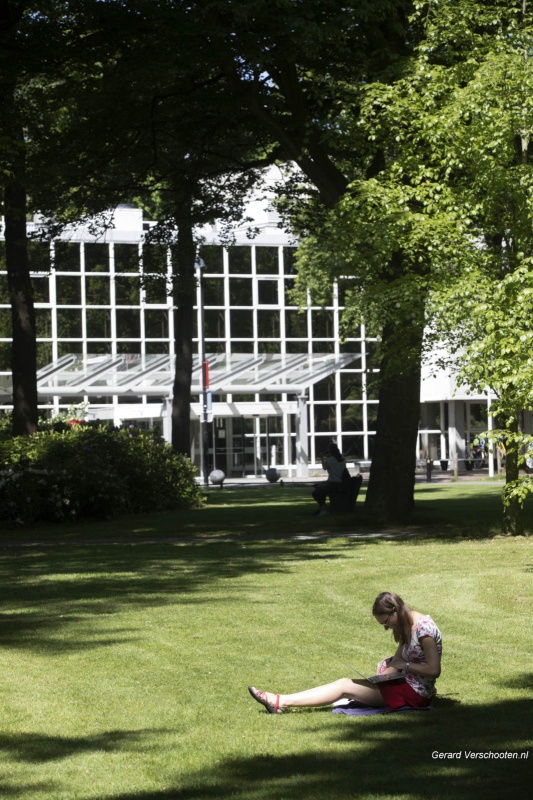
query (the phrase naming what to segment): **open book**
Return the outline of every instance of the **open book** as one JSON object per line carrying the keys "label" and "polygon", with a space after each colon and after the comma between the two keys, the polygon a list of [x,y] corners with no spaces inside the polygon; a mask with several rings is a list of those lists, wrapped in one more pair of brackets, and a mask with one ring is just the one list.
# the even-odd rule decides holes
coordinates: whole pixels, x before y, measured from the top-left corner
{"label": "open book", "polygon": [[353,667],[347,664],[344,665],[357,674],[362,678],[372,684],[377,684],[386,682],[397,681],[405,681],[405,672],[399,671],[395,673],[388,673],[370,676],[366,676]]}

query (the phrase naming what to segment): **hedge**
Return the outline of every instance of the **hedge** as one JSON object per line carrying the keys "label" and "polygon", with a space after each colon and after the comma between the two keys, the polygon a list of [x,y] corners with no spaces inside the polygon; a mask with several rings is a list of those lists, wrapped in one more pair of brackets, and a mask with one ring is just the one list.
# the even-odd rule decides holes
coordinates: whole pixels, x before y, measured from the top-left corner
{"label": "hedge", "polygon": [[118,429],[101,424],[72,420],[57,426],[59,430],[43,430],[29,437],[0,437],[0,519],[21,524],[43,520],[55,522],[88,518],[108,518],[124,512],[139,512],[198,507],[202,504],[202,492],[195,479],[196,469],[188,458],[175,454],[159,434],[132,426]]}

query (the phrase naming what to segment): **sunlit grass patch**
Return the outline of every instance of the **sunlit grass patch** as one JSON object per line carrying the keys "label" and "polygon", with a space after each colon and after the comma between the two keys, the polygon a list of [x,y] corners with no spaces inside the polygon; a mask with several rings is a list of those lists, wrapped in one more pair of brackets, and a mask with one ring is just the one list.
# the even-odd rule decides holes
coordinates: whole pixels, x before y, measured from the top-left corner
{"label": "sunlit grass patch", "polygon": [[[47,800],[234,798],[238,800],[347,800],[353,798],[492,798],[527,796],[531,765],[524,761],[446,761],[433,758],[433,751],[524,751],[531,747],[530,725],[533,685],[528,636],[533,558],[530,539],[363,541],[354,540],[172,543],[4,550],[1,557],[2,705],[2,794]],[[390,637],[373,622],[370,610],[375,595],[383,589],[394,589],[418,609],[432,613],[444,633],[444,654],[439,698],[434,711],[363,719],[338,718],[327,710],[294,710],[277,719],[266,714],[246,693],[248,683],[279,691],[300,689],[345,675],[347,663],[368,671],[395,647]]]}

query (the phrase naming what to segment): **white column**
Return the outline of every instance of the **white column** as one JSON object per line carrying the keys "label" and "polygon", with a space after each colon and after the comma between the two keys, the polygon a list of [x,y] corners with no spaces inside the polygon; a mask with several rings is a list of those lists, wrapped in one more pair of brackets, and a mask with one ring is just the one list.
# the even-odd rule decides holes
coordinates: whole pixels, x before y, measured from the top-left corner
{"label": "white column", "polygon": [[[440,427],[441,431],[440,436],[440,460],[449,460],[449,454],[446,450],[445,423],[445,402],[441,400],[440,405]],[[449,444],[449,448],[451,449],[451,444]]]}
{"label": "white column", "polygon": [[448,429],[449,451],[449,457],[452,463],[455,477],[458,478],[458,456],[459,458],[457,443],[456,412],[456,400],[448,400]]}
{"label": "white column", "polygon": [[[454,407],[454,418],[455,440],[457,451],[457,457],[461,459],[466,457],[467,452],[465,448],[465,442],[466,434],[465,427],[466,401],[460,400],[450,401],[449,407],[451,408],[452,402]],[[451,429],[451,418],[449,424]]]}
{"label": "white column", "polygon": [[[494,457],[495,447],[494,442],[490,441],[489,443],[488,462],[488,473],[489,477],[494,477]],[[494,428],[494,420],[492,414],[490,413],[491,397],[490,390],[488,390],[487,399],[487,409],[488,431],[491,432]]]}
{"label": "white column", "polygon": [[308,431],[307,408],[307,398],[304,394],[297,397],[298,407],[296,417],[296,473],[297,477],[308,477],[309,473],[309,450]]}
{"label": "white column", "polygon": [[262,473],[261,452],[260,422],[260,416],[256,415],[258,416],[254,416],[254,477],[258,477]]}
{"label": "white column", "polygon": [[288,413],[283,413],[283,437],[284,459],[284,463],[287,467],[287,477],[292,478],[293,469],[292,460],[291,424],[291,415]]}
{"label": "white column", "polygon": [[172,396],[164,399],[162,411],[162,431],[164,440],[168,443],[171,443],[172,439],[172,420],[171,416],[172,412]]}

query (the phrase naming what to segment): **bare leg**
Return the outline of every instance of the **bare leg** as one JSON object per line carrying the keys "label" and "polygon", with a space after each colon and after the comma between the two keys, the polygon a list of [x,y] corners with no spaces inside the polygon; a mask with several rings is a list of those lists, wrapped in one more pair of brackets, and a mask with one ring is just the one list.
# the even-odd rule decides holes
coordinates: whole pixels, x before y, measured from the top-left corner
{"label": "bare leg", "polygon": [[[328,705],[344,698],[357,700],[371,706],[382,707],[386,705],[378,688],[363,680],[353,680],[349,678],[343,678],[329,684],[317,687],[297,693],[285,695],[280,695],[279,704],[282,708],[293,707],[306,707]],[[266,691],[268,701],[274,703],[276,695]]]}

